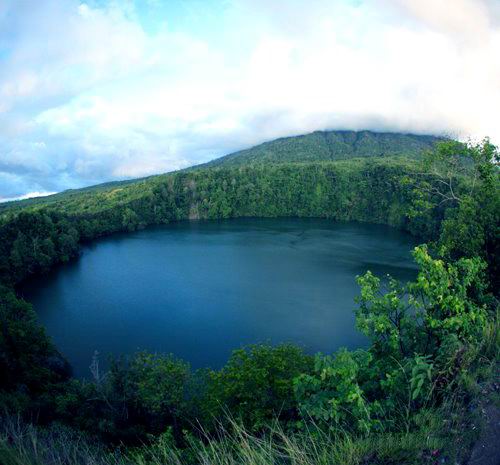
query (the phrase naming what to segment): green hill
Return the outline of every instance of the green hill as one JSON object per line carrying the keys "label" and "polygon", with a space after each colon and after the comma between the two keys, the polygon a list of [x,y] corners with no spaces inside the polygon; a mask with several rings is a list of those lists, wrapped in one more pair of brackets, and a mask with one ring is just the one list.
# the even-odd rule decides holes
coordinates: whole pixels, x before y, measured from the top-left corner
{"label": "green hill", "polygon": [[226,166],[239,166],[257,163],[275,163],[343,160],[355,158],[403,156],[414,158],[418,157],[425,151],[432,149],[437,141],[444,140],[436,136],[394,133],[383,133],[368,131],[317,131],[309,134],[282,138],[260,144],[251,148],[233,153],[214,160],[199,166],[203,167]]}
{"label": "green hill", "polygon": [[[304,135],[282,138],[271,141],[215,159],[207,163],[193,166],[179,172],[187,172],[196,171],[208,168],[229,168],[253,165],[280,164],[303,162],[339,161],[353,159],[400,157],[406,157],[412,159],[418,158],[422,153],[433,148],[436,142],[444,139],[437,136],[394,133],[381,133],[369,131],[317,131],[312,133]],[[121,191],[123,188],[127,188],[125,192],[129,193],[134,184],[142,185],[158,176],[151,176],[146,178],[110,182],[78,189],[72,189],[53,195],[23,200],[0,203],[0,213],[9,210],[30,207],[49,206],[60,206],[61,201],[66,205],[70,202],[96,197],[96,194]]]}

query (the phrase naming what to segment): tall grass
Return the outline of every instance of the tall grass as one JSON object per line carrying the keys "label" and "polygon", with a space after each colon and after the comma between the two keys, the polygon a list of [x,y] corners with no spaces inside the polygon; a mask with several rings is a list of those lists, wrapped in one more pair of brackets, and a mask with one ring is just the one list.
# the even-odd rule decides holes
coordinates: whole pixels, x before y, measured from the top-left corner
{"label": "tall grass", "polygon": [[1,420],[0,425],[0,465],[7,465],[120,465],[125,464],[120,456],[119,451],[111,452],[97,442],[68,428],[60,426],[52,426],[47,429],[40,428],[30,424],[25,424],[17,418],[8,417]]}
{"label": "tall grass", "polygon": [[299,434],[286,433],[277,423],[264,437],[258,437],[247,432],[237,424],[233,424],[232,431],[221,441],[212,441],[205,447],[198,450],[199,463],[206,465],[216,464],[241,465],[337,465],[424,463],[425,457],[443,445],[439,438],[426,434],[376,435],[356,437],[340,432],[326,432],[316,428]]}
{"label": "tall grass", "polygon": [[433,453],[445,447],[445,439],[436,431],[442,426],[436,424],[437,415],[431,415],[432,421],[416,432],[401,434],[385,434],[355,437],[343,432],[326,432],[314,427],[307,431],[291,433],[286,431],[276,421],[265,435],[253,435],[232,420],[229,430],[221,432],[219,438],[190,439],[190,448],[180,449],[173,446],[171,442],[160,439],[153,443],[132,449],[117,447],[110,449],[101,446],[90,438],[82,436],[60,426],[53,426],[48,429],[39,428],[11,419],[4,420],[0,426],[0,464],[6,465],[215,465],[375,465],[435,463]]}

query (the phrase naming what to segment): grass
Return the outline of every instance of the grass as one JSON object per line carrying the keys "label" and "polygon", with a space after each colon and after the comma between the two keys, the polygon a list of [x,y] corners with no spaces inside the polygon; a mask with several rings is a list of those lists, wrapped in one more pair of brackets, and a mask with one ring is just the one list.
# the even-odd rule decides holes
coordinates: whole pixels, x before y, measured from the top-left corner
{"label": "grass", "polygon": [[386,433],[357,437],[341,432],[326,432],[315,427],[300,433],[288,433],[277,422],[271,425],[267,433],[259,436],[250,434],[237,423],[231,422],[230,430],[222,432],[218,438],[188,439],[191,447],[181,450],[175,447],[168,433],[150,444],[131,449],[121,447],[107,448],[92,439],[61,426],[55,426],[45,429],[11,419],[5,419],[0,426],[0,464],[5,465],[212,465],[398,465],[436,464],[443,459],[449,464],[452,457],[446,449],[450,444],[452,425],[444,421],[442,412],[428,411],[422,413],[419,422],[414,431],[402,434]]}
{"label": "grass", "polygon": [[4,418],[0,425],[0,464],[5,465],[112,465],[125,464],[118,455],[114,455],[98,443],[67,428],[60,426],[54,426],[47,429],[40,428],[30,424],[24,424],[20,420],[12,418]]}

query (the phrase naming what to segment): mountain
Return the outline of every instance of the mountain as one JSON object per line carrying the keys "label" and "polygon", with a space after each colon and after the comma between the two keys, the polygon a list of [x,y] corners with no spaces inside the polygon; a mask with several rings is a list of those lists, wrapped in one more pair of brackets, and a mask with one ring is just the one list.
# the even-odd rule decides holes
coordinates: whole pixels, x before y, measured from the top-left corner
{"label": "mountain", "polygon": [[[309,134],[277,139],[221,157],[204,164],[194,166],[177,172],[182,173],[197,171],[214,167],[235,168],[243,166],[258,166],[302,162],[339,161],[352,159],[400,157],[417,158],[425,151],[432,149],[435,143],[444,139],[430,135],[420,135],[396,133],[381,133],[369,131],[317,131]],[[12,209],[50,205],[54,205],[60,202],[78,201],[108,192],[125,196],[132,192],[136,195],[137,188],[153,183],[158,174],[148,177],[122,181],[116,181],[78,189],[72,189],[50,196],[0,203],[0,213]]]}
{"label": "mountain", "polygon": [[374,132],[366,131],[317,131],[309,134],[282,138],[271,141],[221,157],[197,167],[241,166],[250,164],[345,160],[352,158],[403,156],[416,158],[426,151],[432,149],[436,142],[444,138],[428,135],[419,135],[411,134]]}

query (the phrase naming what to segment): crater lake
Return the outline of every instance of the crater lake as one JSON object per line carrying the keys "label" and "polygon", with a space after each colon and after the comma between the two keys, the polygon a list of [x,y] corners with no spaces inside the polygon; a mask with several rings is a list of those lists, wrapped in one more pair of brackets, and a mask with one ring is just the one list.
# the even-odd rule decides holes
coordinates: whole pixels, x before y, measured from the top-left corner
{"label": "crater lake", "polygon": [[89,368],[94,354],[98,350],[101,365],[105,366],[109,354],[128,355],[138,350],[170,353],[191,363],[192,367],[220,367],[226,362],[232,350],[253,343],[272,343],[291,342],[302,346],[308,353],[329,352],[343,346],[350,348],[365,346],[367,340],[355,328],[355,297],[360,293],[355,277],[369,270],[379,275],[390,274],[403,282],[416,277],[416,268],[411,257],[411,251],[417,242],[415,238],[396,229],[380,225],[336,222],[324,219],[287,219],[247,219],[181,222],[130,233],[113,235],[84,246],[78,259],[58,267],[46,275],[28,280],[20,290],[25,299],[32,302],[42,324],[79,377],[91,377]]}

